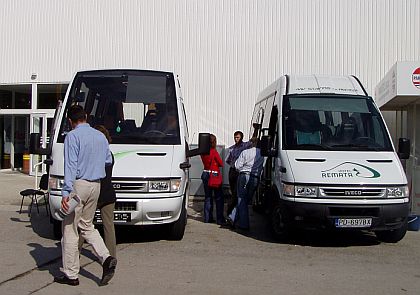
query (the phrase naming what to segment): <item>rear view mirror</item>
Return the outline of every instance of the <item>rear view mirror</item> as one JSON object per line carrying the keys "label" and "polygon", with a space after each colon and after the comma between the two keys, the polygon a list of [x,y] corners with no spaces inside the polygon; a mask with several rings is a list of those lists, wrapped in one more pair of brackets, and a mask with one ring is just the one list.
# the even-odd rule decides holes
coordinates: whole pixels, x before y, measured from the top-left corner
{"label": "rear view mirror", "polygon": [[31,133],[30,137],[29,152],[31,154],[45,155],[49,155],[50,153],[50,149],[48,148],[42,148],[41,145],[41,137],[39,133]]}
{"label": "rear view mirror", "polygon": [[210,133],[199,133],[199,137],[198,148],[192,150],[188,150],[187,153],[187,157],[192,157],[197,155],[208,154],[210,153]]}
{"label": "rear view mirror", "polygon": [[410,146],[411,144],[409,139],[405,138],[400,138],[399,140],[398,151],[398,155],[400,159],[408,159],[410,156]]}

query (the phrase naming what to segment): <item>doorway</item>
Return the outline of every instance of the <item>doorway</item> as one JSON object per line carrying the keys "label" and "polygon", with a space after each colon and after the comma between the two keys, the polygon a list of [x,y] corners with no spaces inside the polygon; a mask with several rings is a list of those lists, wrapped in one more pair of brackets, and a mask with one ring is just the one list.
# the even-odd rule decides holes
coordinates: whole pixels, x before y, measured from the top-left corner
{"label": "doorway", "polygon": [[3,169],[22,170],[24,165],[24,159],[30,160],[23,156],[28,154],[29,142],[29,115],[0,115],[0,129],[2,133],[0,140],[0,168]]}

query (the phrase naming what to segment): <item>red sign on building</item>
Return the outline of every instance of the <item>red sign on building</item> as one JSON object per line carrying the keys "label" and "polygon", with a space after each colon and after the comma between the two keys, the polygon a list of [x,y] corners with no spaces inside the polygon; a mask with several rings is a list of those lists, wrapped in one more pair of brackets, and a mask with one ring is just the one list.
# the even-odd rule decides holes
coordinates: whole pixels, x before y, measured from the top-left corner
{"label": "red sign on building", "polygon": [[415,87],[416,87],[420,89],[420,67],[418,68],[413,72],[412,77],[412,81]]}

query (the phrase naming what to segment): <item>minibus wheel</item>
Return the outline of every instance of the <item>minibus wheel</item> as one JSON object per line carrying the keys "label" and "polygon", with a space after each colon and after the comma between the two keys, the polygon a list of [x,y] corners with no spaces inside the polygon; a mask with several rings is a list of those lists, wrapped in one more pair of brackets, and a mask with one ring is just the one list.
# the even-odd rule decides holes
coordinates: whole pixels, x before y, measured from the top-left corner
{"label": "minibus wheel", "polygon": [[281,241],[288,239],[290,235],[290,224],[282,209],[282,207],[277,202],[273,208],[271,212],[270,217],[271,230],[274,238]]}
{"label": "minibus wheel", "polygon": [[181,213],[179,219],[175,222],[170,225],[169,239],[172,240],[182,240],[182,239],[184,235],[185,229],[187,222],[187,211],[185,207],[186,206],[182,206]]}
{"label": "minibus wheel", "polygon": [[403,239],[407,231],[407,220],[406,220],[403,225],[403,226],[397,229],[380,231],[376,231],[375,233],[378,239],[379,240],[383,242],[390,243],[396,243]]}

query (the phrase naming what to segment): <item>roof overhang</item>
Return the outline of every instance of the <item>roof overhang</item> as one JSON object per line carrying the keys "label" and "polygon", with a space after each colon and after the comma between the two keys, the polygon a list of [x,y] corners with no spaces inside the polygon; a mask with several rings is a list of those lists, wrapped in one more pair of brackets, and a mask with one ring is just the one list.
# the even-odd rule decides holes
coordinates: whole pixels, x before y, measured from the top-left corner
{"label": "roof overhang", "polygon": [[385,111],[388,110],[402,110],[407,108],[411,103],[420,102],[420,61],[411,61],[409,62],[396,62],[385,76],[375,88],[375,100],[380,109]]}

